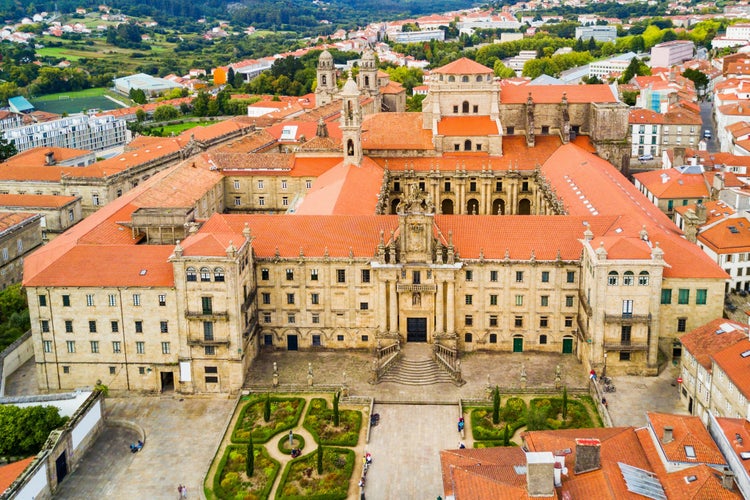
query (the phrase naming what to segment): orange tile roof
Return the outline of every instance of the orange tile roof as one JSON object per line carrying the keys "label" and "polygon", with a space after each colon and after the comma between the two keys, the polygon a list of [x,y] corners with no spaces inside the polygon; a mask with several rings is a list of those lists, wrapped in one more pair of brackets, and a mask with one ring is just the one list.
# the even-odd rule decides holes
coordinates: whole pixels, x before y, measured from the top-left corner
{"label": "orange tile roof", "polygon": [[[750,460],[744,460],[740,459],[740,452],[750,453],[750,421],[744,418],[738,418],[716,417],[718,423],[727,440],[732,446],[733,451],[739,460],[747,474],[750,475]],[[742,440],[736,439],[738,435]]]}
{"label": "orange tile roof", "polygon": [[[729,346],[734,344],[747,337],[747,333],[745,329],[748,326],[723,318],[717,318],[681,336],[680,340],[683,346],[704,368],[710,372],[712,367],[711,356]],[[731,326],[733,329],[729,331],[725,331],[721,325]]]}
{"label": "orange tile roof", "polygon": [[432,73],[439,74],[462,74],[460,75],[470,74],[474,75],[479,74],[492,74],[493,70],[473,60],[464,57],[438,68],[433,70]]}
{"label": "orange tile roof", "polygon": [[[709,200],[702,203],[706,209],[706,222],[703,226],[711,224],[722,218],[732,216],[735,212],[735,210],[724,202],[720,200],[712,201]],[[684,216],[689,209],[695,211],[697,204],[690,204],[688,205],[682,205],[675,207],[674,211]]]}
{"label": "orange tile roof", "polygon": [[365,157],[360,166],[344,165],[343,161],[318,177],[301,204],[295,210],[295,215],[367,215],[374,214],[379,200],[379,195],[383,180],[383,169],[370,159]]}
{"label": "orange tile roof", "polygon": [[698,235],[698,240],[718,254],[729,254],[750,251],[750,221],[743,217],[728,217],[700,231]]}
{"label": "orange tile roof", "polygon": [[46,155],[51,152],[56,162],[60,162],[86,155],[91,153],[91,151],[71,148],[51,147],[37,147],[21,152],[5,161],[0,167],[0,169],[8,167],[46,166]]}
{"label": "orange tile roof", "polygon": [[482,136],[497,135],[502,133],[498,128],[498,124],[488,116],[448,116],[441,119],[438,123],[438,134],[445,136]]}
{"label": "orange tile roof", "polygon": [[709,191],[704,174],[683,174],[673,168],[668,170],[655,170],[634,174],[633,177],[637,180],[655,197],[659,199],[664,199],[709,198]]}
{"label": "orange tile roof", "polygon": [[713,360],[727,376],[742,394],[746,399],[750,399],[750,379],[747,374],[750,373],[750,356],[742,357],[742,353],[750,352],[750,340],[746,337],[738,342],[712,355]]}
{"label": "orange tile roof", "polygon": [[5,231],[13,227],[37,216],[38,215],[33,213],[17,212],[6,212],[0,211],[0,232]]}
{"label": "orange tile roof", "polygon": [[[526,466],[525,452],[520,447],[513,447],[501,448],[491,448],[443,450],[440,453],[444,495],[459,498],[484,499],[507,498],[515,498],[526,499],[526,476],[517,474],[513,466]],[[460,491],[454,491],[454,486],[458,487]]]}
{"label": "orange tile roof", "polygon": [[386,95],[399,94],[405,92],[403,85],[397,82],[388,82],[388,84],[380,87],[380,94]]}
{"label": "orange tile roof", "polygon": [[20,476],[36,457],[32,456],[15,462],[0,466],[0,495]]}
{"label": "orange tile roof", "polygon": [[[668,414],[653,412],[647,412],[648,425],[654,430],[652,437],[658,441],[658,445],[662,450],[667,461],[676,462],[722,466],[726,464],[725,459],[698,416]],[[671,427],[673,440],[665,444],[662,439],[665,427]],[[692,446],[695,453],[695,458],[687,457],[686,446]]]}
{"label": "orange tile roof", "polygon": [[594,85],[556,85],[534,86],[506,86],[500,91],[501,103],[506,104],[522,104],[526,102],[530,93],[535,103],[561,103],[564,94],[567,98],[569,103],[614,103],[619,101],[607,84],[596,84]]}
{"label": "orange tile roof", "polygon": [[629,114],[629,124],[659,124],[664,122],[664,115],[647,109],[632,109]]}
{"label": "orange tile roof", "polygon": [[375,113],[364,118],[362,126],[362,146],[364,150],[414,149],[419,150],[433,150],[432,131],[422,127],[422,113]]}
{"label": "orange tile roof", "polygon": [[60,208],[80,198],[81,197],[67,196],[43,195],[24,194],[22,195],[14,194],[0,194],[0,207],[22,207],[45,208]]}
{"label": "orange tile roof", "polygon": [[[166,176],[137,198],[136,203],[142,208],[172,208],[193,207],[207,191],[222,182],[223,176],[218,171],[210,170],[209,155],[205,153],[190,160],[189,165],[183,165],[179,168],[169,170]],[[188,190],[181,187],[190,185]]]}

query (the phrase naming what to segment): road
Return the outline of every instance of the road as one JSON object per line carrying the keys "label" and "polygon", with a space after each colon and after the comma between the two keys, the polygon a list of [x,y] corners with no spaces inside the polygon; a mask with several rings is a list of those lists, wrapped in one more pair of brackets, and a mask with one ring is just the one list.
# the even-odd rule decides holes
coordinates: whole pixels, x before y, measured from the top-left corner
{"label": "road", "polygon": [[712,139],[707,141],[707,150],[710,152],[715,152],[719,151],[719,143],[717,137],[715,122],[713,116],[713,101],[700,102],[701,117],[703,122],[703,127],[701,133],[701,138],[703,135],[703,131],[710,130],[711,132]]}

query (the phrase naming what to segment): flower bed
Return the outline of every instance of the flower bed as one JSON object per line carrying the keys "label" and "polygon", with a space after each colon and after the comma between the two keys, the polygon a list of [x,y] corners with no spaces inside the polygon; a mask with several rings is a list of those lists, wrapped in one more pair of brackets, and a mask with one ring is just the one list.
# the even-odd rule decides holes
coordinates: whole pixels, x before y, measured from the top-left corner
{"label": "flower bed", "polygon": [[304,406],[304,398],[288,398],[270,397],[271,407],[270,418],[268,422],[264,422],[263,415],[266,396],[252,396],[242,409],[236,425],[232,434],[232,442],[239,443],[247,443],[251,434],[255,443],[264,443],[277,433],[296,427]]}
{"label": "flower bed", "polygon": [[255,470],[253,476],[248,478],[246,474],[247,445],[229,445],[226,450],[220,462],[214,477],[213,492],[220,499],[231,499],[256,500],[268,498],[281,464],[270,457],[264,447],[260,446],[254,447],[255,460],[254,465]]}
{"label": "flower bed", "polygon": [[[289,439],[288,434],[280,439],[278,443],[278,448],[281,453],[288,455],[290,455],[292,450],[289,447]],[[294,446],[300,450],[304,449],[305,443],[304,439],[301,435],[293,434],[293,438]]]}
{"label": "flower bed", "polygon": [[327,407],[326,399],[316,398],[310,401],[309,407],[305,417],[303,426],[313,435],[319,444],[327,445],[356,446],[359,440],[359,436],[362,417],[360,411],[354,410],[340,410],[339,415],[340,417],[339,426],[333,426],[333,410]]}
{"label": "flower bed", "polygon": [[539,419],[543,424],[543,429],[559,429],[590,428],[595,426],[590,417],[586,407],[585,403],[574,399],[568,399],[567,406],[567,415],[565,419],[562,418],[562,398],[536,398],[531,400],[530,405],[533,405],[539,414]]}
{"label": "flower bed", "polygon": [[332,448],[324,447],[323,452],[323,475],[317,475],[317,450],[309,454],[287,463],[276,496],[276,500],[297,500],[306,499],[329,500],[346,499],[355,461],[355,455],[352,450],[340,448]]}
{"label": "flower bed", "polygon": [[500,407],[500,421],[498,425],[493,424],[492,412],[492,408],[475,408],[470,412],[472,436],[475,441],[503,441],[506,425],[510,426],[509,434],[512,436],[516,430],[526,424],[526,404],[521,398],[509,398],[504,406]]}

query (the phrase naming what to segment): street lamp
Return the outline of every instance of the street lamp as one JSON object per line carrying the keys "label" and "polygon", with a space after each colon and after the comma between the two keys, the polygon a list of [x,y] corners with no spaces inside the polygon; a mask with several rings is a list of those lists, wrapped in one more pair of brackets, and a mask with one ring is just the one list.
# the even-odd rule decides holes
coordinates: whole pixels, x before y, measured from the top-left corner
{"label": "street lamp", "polygon": [[602,377],[606,376],[607,359],[608,355],[606,351],[603,356],[604,358],[604,363],[602,373]]}

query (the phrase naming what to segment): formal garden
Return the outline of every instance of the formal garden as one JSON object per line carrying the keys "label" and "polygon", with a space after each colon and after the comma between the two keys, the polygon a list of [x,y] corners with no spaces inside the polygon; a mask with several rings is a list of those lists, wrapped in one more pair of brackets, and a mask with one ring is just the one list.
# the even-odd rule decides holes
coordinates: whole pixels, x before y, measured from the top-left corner
{"label": "formal garden", "polygon": [[570,397],[565,388],[560,396],[534,397],[527,400],[515,396],[509,397],[503,402],[497,387],[492,393],[492,407],[485,406],[466,408],[469,412],[472,436],[475,448],[482,448],[498,446],[519,446],[520,444],[512,439],[520,430],[547,430],[602,427],[601,419],[596,410],[596,406],[589,395],[577,395]]}
{"label": "formal garden", "polygon": [[207,499],[235,499],[250,500],[270,498],[283,499],[315,498],[330,500],[347,498],[356,461],[355,447],[359,444],[362,427],[362,412],[354,409],[339,409],[339,393],[310,396],[254,394],[242,398],[237,408],[235,417],[210,471],[204,488]]}

